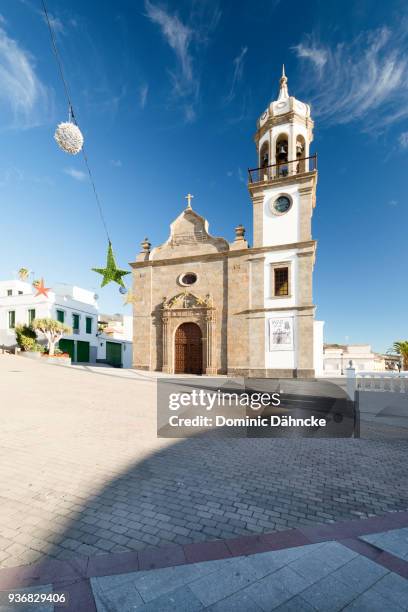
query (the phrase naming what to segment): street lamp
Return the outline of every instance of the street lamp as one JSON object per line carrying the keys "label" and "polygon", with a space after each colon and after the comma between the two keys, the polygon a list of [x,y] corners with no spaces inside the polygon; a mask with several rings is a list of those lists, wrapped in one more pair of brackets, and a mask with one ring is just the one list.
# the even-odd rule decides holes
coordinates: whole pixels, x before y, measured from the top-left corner
{"label": "street lamp", "polygon": [[342,349],[341,354],[341,375],[344,375],[343,362],[343,357],[344,353]]}

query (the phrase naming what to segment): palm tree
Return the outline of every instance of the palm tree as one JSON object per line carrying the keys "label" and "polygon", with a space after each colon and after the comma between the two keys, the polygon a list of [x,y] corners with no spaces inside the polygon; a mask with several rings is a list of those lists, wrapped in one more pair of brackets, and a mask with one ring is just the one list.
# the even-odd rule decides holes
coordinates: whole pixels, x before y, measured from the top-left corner
{"label": "palm tree", "polygon": [[18,274],[19,278],[21,281],[25,281],[28,279],[30,272],[28,269],[28,268],[23,267],[18,270]]}
{"label": "palm tree", "polygon": [[394,342],[393,346],[393,350],[399,355],[402,357],[402,368],[404,371],[408,371],[408,341],[406,340],[404,341],[400,341]]}

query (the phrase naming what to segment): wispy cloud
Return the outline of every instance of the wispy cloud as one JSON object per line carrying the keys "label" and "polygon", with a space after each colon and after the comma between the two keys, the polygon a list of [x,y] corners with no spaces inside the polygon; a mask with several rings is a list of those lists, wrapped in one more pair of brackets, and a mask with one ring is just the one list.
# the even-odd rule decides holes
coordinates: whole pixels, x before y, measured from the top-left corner
{"label": "wispy cloud", "polygon": [[310,35],[292,49],[303,62],[308,62],[312,67],[305,72],[306,91],[313,106],[314,114],[329,123],[348,123],[359,120],[363,130],[381,132],[385,127],[408,117],[408,60],[406,55],[408,39],[405,22],[397,29],[392,30],[386,27],[361,34],[351,41],[331,46]]}
{"label": "wispy cloud", "polygon": [[149,84],[145,84],[140,87],[139,92],[139,104],[141,109],[145,108],[147,102],[147,98],[149,90]]}
{"label": "wispy cloud", "polygon": [[313,63],[317,69],[322,70],[328,59],[328,53],[326,49],[317,47],[312,43],[309,42],[308,44],[301,43],[292,48],[297,52],[298,57],[303,58],[309,59]]}
{"label": "wispy cloud", "polygon": [[16,40],[8,36],[4,28],[0,26],[0,112],[3,127],[20,128],[29,128],[40,124],[49,113],[50,103],[49,93],[37,75],[33,59],[28,52],[23,49]]}
{"label": "wispy cloud", "polygon": [[184,109],[184,115],[186,123],[193,123],[196,118],[196,113],[194,108],[193,105],[186,105]]}
{"label": "wispy cloud", "polygon": [[394,207],[398,206],[398,201],[393,199],[393,200],[388,201],[388,205],[392,207]]}
{"label": "wispy cloud", "polygon": [[0,172],[0,187],[4,188],[8,185],[12,186],[13,188],[20,183],[27,182],[50,185],[54,185],[54,180],[47,176],[40,176],[29,173],[28,174],[19,168],[15,166],[10,167],[5,169]]}
{"label": "wispy cloud", "polygon": [[154,24],[158,25],[165,40],[176,56],[176,67],[168,70],[172,89],[172,94],[178,103],[182,102],[181,107],[186,123],[190,123],[196,119],[196,108],[199,100],[200,86],[199,72],[195,64],[193,51],[208,44],[211,34],[218,24],[222,13],[215,2],[209,9],[207,3],[192,2],[189,19],[184,21],[175,13],[171,13],[160,6],[149,0],[145,0],[146,15]]}
{"label": "wispy cloud", "polygon": [[234,58],[233,63],[233,73],[231,85],[230,90],[228,94],[225,99],[225,103],[228,104],[235,98],[236,89],[243,76],[244,60],[245,56],[249,48],[245,46],[241,50],[239,54]]}
{"label": "wispy cloud", "polygon": [[184,95],[191,92],[195,85],[192,64],[192,57],[190,47],[193,37],[193,33],[192,29],[181,21],[177,15],[172,15],[160,7],[147,0],[145,2],[145,9],[150,20],[160,26],[161,31],[166,41],[174,52],[178,61],[178,70],[170,72],[175,93],[179,95]]}
{"label": "wispy cloud", "polygon": [[408,148],[408,131],[406,131],[401,133],[398,140],[401,147],[401,148],[406,149]]}
{"label": "wispy cloud", "polygon": [[87,174],[84,172],[71,167],[64,169],[65,174],[69,175],[69,176],[78,181],[85,181],[87,178]]}
{"label": "wispy cloud", "polygon": [[119,159],[112,159],[110,162],[112,166],[117,167],[122,167],[122,161]]}
{"label": "wispy cloud", "polygon": [[238,112],[229,113],[225,123],[225,127],[226,126],[236,125],[248,120],[253,121],[253,117],[254,113],[252,106],[252,92],[250,88],[246,87],[244,92],[239,101],[239,105],[235,105],[235,110]]}

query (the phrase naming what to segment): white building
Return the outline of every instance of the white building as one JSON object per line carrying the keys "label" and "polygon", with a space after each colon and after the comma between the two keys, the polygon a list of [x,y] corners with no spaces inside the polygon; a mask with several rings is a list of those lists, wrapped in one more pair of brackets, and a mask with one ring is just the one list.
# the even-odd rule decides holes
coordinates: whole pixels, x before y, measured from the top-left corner
{"label": "white building", "polygon": [[349,345],[327,344],[324,345],[323,362],[323,367],[325,375],[339,376],[345,374],[345,370],[351,364],[358,371],[373,371],[386,368],[382,360],[377,354],[373,352],[370,344],[353,344]]}
{"label": "white building", "polygon": [[97,357],[98,361],[107,363],[116,367],[132,368],[133,317],[130,315],[112,315],[100,314],[98,318],[99,328],[104,331],[99,335],[98,342],[98,352]]}
{"label": "white building", "polygon": [[47,296],[41,294],[37,296],[37,291],[30,283],[18,280],[0,281],[0,345],[6,347],[13,347],[17,343],[14,330],[17,324],[28,324],[35,318],[42,318],[49,317],[64,323],[72,328],[72,334],[66,335],[61,339],[59,345],[62,350],[70,354],[73,361],[80,362],[95,362],[97,358],[98,338],[98,308],[95,293],[72,285],[58,283],[49,291]]}

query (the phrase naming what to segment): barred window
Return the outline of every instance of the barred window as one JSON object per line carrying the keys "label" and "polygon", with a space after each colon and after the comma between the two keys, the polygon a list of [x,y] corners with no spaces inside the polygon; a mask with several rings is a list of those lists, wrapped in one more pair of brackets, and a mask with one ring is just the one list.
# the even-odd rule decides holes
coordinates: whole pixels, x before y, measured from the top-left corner
{"label": "barred window", "polygon": [[285,296],[289,295],[289,267],[282,267],[280,268],[274,268],[274,296]]}

